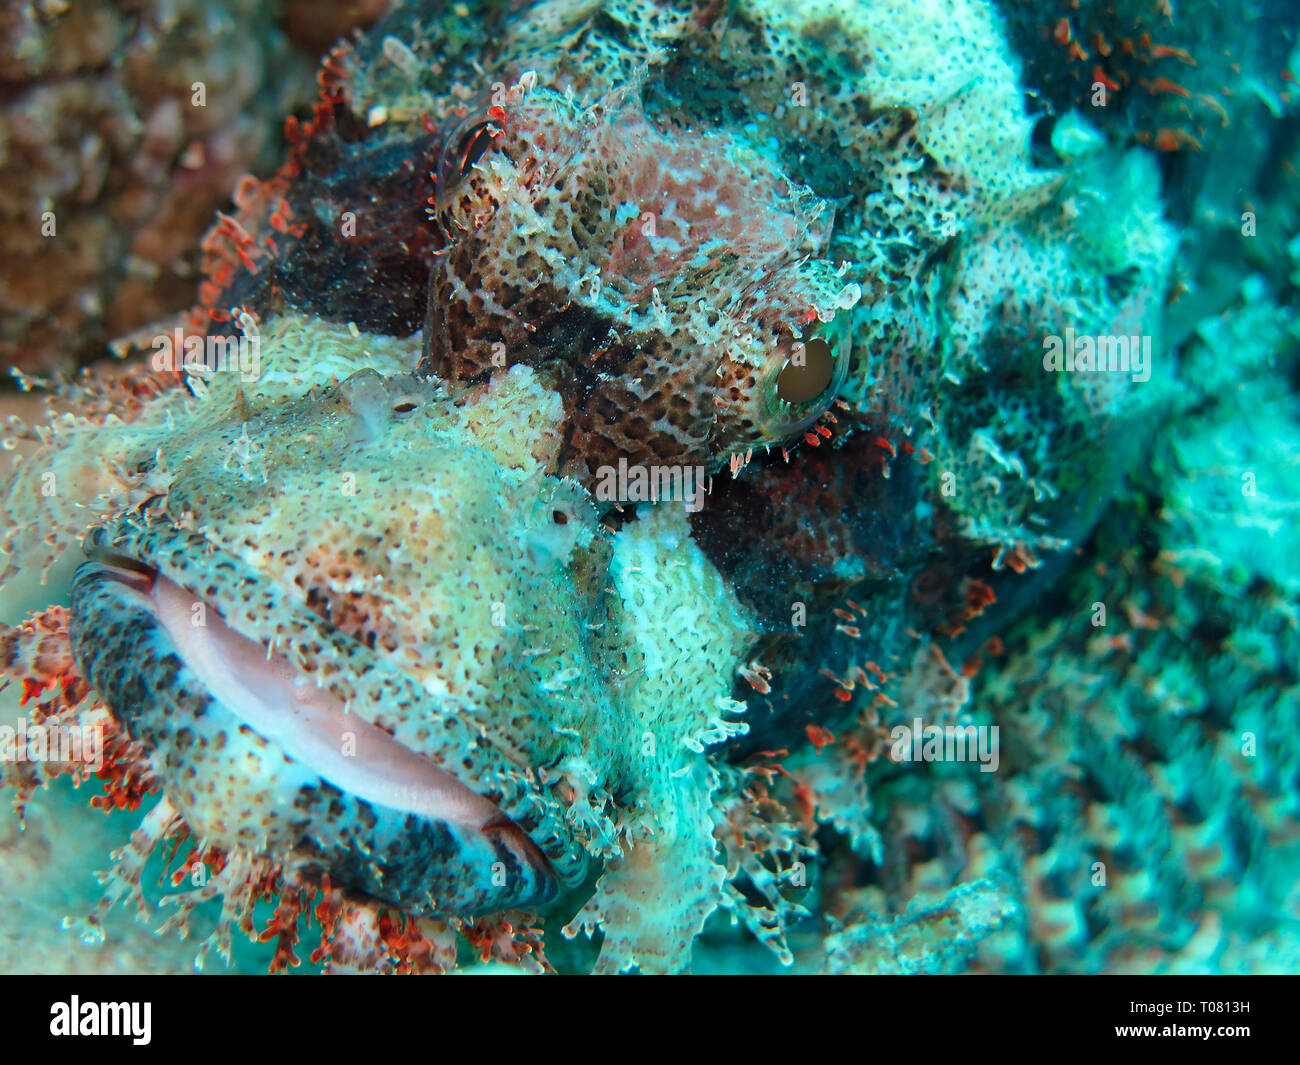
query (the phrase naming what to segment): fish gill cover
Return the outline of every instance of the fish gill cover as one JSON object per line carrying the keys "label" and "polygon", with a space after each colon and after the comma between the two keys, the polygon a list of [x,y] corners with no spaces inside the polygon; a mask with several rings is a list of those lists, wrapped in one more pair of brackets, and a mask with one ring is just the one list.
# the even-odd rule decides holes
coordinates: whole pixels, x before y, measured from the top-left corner
{"label": "fish gill cover", "polygon": [[[1300,548],[1299,163],[1294,10],[1261,3],[1252,22],[1207,3],[973,0],[547,0],[535,3],[7,3],[0,100],[0,353],[14,370],[5,443],[16,459],[3,497],[0,776],[14,802],[0,825],[0,971],[110,973],[207,970],[924,973],[1242,973],[1300,969]],[[312,82],[306,56],[335,38]]]}

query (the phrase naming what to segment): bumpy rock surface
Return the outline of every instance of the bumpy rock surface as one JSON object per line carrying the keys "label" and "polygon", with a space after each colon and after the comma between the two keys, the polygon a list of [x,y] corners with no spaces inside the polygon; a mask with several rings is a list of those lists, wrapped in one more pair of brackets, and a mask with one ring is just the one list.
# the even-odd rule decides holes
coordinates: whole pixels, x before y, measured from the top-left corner
{"label": "bumpy rock surface", "polygon": [[270,169],[281,151],[280,129],[286,112],[309,101],[314,88],[312,67],[319,53],[353,25],[380,15],[381,4],[315,3],[309,19],[300,4],[281,5],[230,0],[196,2],[126,3],[107,0],[5,0],[0,9],[0,227],[0,361],[36,373],[65,372],[106,353],[109,342],[184,311],[195,299],[199,268],[196,243],[245,171]]}

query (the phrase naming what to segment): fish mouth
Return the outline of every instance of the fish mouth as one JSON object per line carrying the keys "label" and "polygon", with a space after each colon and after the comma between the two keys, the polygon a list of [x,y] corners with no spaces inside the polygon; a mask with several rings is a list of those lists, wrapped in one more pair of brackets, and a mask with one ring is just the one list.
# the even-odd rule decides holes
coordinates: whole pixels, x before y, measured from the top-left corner
{"label": "fish mouth", "polygon": [[[129,733],[160,753],[165,788],[168,774],[185,775],[185,751],[194,741],[177,742],[187,722],[184,706],[199,704],[198,716],[208,718],[203,735],[247,731],[274,747],[294,766],[295,781],[307,780],[289,810],[265,794],[278,790],[260,778],[222,781],[226,804],[265,805],[284,812],[281,825],[294,825],[293,851],[315,856],[308,864],[331,874],[331,880],[417,913],[472,914],[547,902],[558,896],[560,882],[552,863],[528,834],[493,801],[347,706],[337,695],[315,683],[286,656],[232,629],[216,608],[159,571],[132,559],[96,553],[78,570],[73,589],[73,649],[91,681]],[[192,697],[179,703],[150,685],[150,675],[184,685]],[[196,798],[183,813],[204,826],[204,801]],[[141,675],[129,679],[130,663]]]}

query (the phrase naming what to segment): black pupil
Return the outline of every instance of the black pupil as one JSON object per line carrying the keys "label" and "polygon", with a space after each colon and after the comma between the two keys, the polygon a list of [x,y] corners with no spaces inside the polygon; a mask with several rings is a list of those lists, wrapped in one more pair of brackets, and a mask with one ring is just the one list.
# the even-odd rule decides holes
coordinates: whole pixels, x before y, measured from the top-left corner
{"label": "black pupil", "polygon": [[483,155],[491,143],[492,138],[486,125],[481,125],[467,133],[462,142],[462,161],[460,169],[461,176],[467,174],[470,169]]}
{"label": "black pupil", "polygon": [[805,342],[801,358],[798,349],[779,374],[777,381],[777,391],[780,398],[791,404],[801,404],[806,403],[822,395],[830,383],[833,375],[833,357],[829,343],[824,338],[816,337]]}

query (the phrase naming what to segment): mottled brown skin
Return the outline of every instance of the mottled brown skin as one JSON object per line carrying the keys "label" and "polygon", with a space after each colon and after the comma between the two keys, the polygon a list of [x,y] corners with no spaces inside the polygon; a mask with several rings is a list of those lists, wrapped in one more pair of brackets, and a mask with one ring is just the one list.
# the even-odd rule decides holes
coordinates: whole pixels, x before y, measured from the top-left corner
{"label": "mottled brown skin", "polygon": [[[237,308],[261,318],[293,310],[401,337],[424,328],[424,369],[457,384],[479,382],[496,370],[522,362],[543,371],[564,398],[571,425],[561,468],[588,483],[599,466],[617,463],[717,466],[750,448],[791,441],[830,405],[833,388],[794,404],[782,400],[776,381],[803,342],[822,335],[832,345],[835,381],[842,380],[850,353],[846,330],[830,321],[848,304],[833,264],[814,258],[826,208],[759,155],[727,135],[657,129],[641,113],[636,83],[585,106],[543,89],[512,88],[499,102],[417,126],[372,126],[350,108],[347,73],[386,61],[341,50],[326,68],[325,91],[309,126],[295,126],[291,159],[272,182],[243,189],[243,211],[208,235],[208,285],[198,327],[224,334]],[[531,223],[521,233],[517,200],[526,201]]]}
{"label": "mottled brown skin", "polygon": [[[799,705],[797,729],[781,713],[751,737],[798,741],[804,719],[845,715],[823,668],[840,674],[863,644],[910,653],[909,629],[932,637],[962,605],[964,578],[990,579],[991,550],[964,544],[939,513],[932,528],[917,519],[916,506],[929,495],[915,455],[893,455],[907,440],[892,423],[841,416],[834,442],[815,449],[802,442],[803,428],[831,406],[835,387],[796,410],[773,404],[777,380],[800,338],[823,334],[848,357],[847,329],[818,321],[815,306],[830,318],[841,283],[831,263],[814,259],[825,203],[797,193],[777,166],[719,132],[704,136],[649,123],[637,98],[665,87],[639,85],[627,25],[606,24],[615,46],[593,34],[583,43],[584,64],[546,46],[527,54],[505,53],[505,78],[535,67],[583,90],[576,99],[507,82],[435,117],[371,127],[353,107],[347,81],[395,77],[374,38],[337,53],[313,127],[294,154],[286,217],[302,235],[276,234],[278,250],[254,276],[242,268],[216,305],[248,305],[263,314],[288,307],[400,336],[424,330],[422,369],[456,384],[478,383],[511,364],[530,364],[562,396],[567,416],[560,469],[590,487],[596,470],[619,462],[717,467],[752,450],[761,458],[737,479],[716,476],[708,504],[692,523],[700,543],[770,628],[759,657],[777,667],[773,707]],[[690,67],[694,33],[720,16],[717,4],[660,11],[685,43],[678,65]],[[847,596],[871,607],[857,640],[844,634],[833,611]],[[874,409],[910,411],[917,397],[886,390],[870,398]],[[658,231],[684,243],[675,255],[657,250],[642,228],[648,211]],[[616,91],[588,67],[597,63],[634,82]],[[813,619],[802,632],[789,624],[792,602],[806,603]],[[357,209],[356,236],[343,238],[338,219]],[[694,206],[664,221],[665,205],[679,198]],[[724,341],[724,309],[745,335]],[[599,277],[600,299],[584,295],[589,272]],[[403,32],[402,11],[380,29]],[[781,446],[795,443],[792,461],[780,462]],[[722,244],[708,255],[698,251],[712,237]],[[761,286],[748,284],[753,270],[768,275]],[[665,313],[652,318],[656,288]],[[687,182],[674,175],[673,164],[691,171]],[[815,166],[820,188],[834,183]],[[720,205],[736,222],[719,223]],[[447,59],[447,81],[459,60]]]}
{"label": "mottled brown skin", "polygon": [[[438,216],[450,246],[435,262],[430,289],[426,367],[453,381],[476,381],[503,365],[523,362],[548,371],[572,418],[563,466],[581,479],[613,463],[719,465],[727,456],[788,439],[828,407],[834,391],[828,388],[798,404],[783,403],[775,383],[799,341],[821,332],[842,286],[830,264],[806,258],[819,205],[804,198],[776,169],[729,137],[674,131],[668,138],[645,120],[632,86],[585,108],[545,90],[515,89],[450,135],[439,170]],[[847,359],[846,337],[833,332],[839,376]]]}

